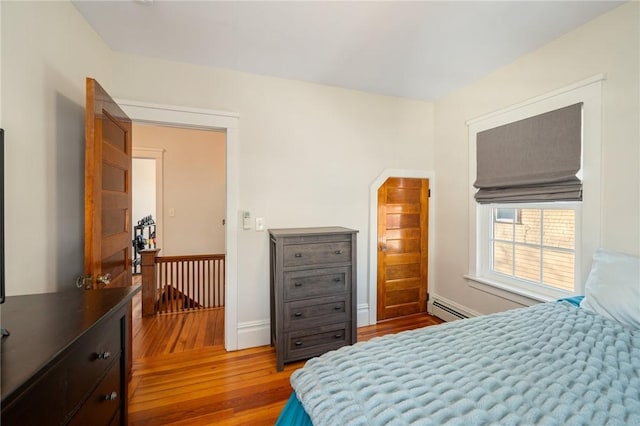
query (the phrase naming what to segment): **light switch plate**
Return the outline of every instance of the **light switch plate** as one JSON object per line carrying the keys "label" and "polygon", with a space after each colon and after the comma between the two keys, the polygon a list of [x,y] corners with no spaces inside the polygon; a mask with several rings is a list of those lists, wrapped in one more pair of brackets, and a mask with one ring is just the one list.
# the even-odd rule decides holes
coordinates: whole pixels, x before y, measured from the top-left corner
{"label": "light switch plate", "polygon": [[256,231],[264,231],[264,218],[256,218],[255,221],[255,227]]}
{"label": "light switch plate", "polygon": [[250,230],[251,228],[251,215],[249,211],[245,211],[242,213],[243,225],[243,229],[246,230]]}

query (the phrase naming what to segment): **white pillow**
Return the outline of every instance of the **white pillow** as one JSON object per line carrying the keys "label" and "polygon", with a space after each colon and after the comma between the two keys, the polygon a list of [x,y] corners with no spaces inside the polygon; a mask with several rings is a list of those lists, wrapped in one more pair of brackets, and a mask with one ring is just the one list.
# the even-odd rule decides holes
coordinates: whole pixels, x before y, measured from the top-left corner
{"label": "white pillow", "polygon": [[599,248],[594,255],[591,269],[585,285],[585,296],[580,306],[587,310],[615,320],[621,323],[640,329],[640,257],[619,253],[610,252]]}

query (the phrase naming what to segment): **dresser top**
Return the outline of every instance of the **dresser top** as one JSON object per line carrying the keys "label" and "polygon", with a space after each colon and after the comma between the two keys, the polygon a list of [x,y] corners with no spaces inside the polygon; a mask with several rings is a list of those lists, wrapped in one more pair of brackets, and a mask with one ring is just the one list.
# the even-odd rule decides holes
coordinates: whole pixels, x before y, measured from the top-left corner
{"label": "dresser top", "polygon": [[309,228],[293,228],[273,229],[269,229],[269,233],[274,236],[280,237],[295,236],[304,235],[325,234],[335,234],[354,233],[358,233],[358,230],[351,229],[343,227],[313,227]]}
{"label": "dresser top", "polygon": [[140,289],[140,285],[127,287],[93,290],[77,290],[61,292],[7,297],[4,304],[0,306],[3,327],[9,330],[10,335],[2,338],[0,343],[1,359],[1,385],[2,403],[17,390],[27,385],[31,380],[35,380],[47,365],[63,353],[68,347],[109,314],[125,306]]}

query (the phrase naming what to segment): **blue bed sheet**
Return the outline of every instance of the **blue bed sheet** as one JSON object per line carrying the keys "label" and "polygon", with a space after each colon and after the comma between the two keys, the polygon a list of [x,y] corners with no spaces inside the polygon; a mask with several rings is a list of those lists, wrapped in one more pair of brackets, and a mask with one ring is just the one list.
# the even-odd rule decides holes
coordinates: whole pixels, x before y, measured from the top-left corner
{"label": "blue bed sheet", "polygon": [[578,295],[580,296],[576,296],[559,299],[558,301],[565,301],[577,307],[580,307],[580,304],[584,297],[583,295]]}
{"label": "blue bed sheet", "polygon": [[276,426],[312,426],[312,422],[297,397],[295,391],[294,391],[287,402],[276,423]]}

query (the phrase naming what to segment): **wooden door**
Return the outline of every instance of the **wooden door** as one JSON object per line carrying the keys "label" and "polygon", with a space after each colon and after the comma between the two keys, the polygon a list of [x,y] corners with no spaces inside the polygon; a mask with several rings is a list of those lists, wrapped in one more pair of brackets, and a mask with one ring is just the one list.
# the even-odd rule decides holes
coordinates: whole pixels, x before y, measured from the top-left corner
{"label": "wooden door", "polygon": [[131,259],[132,255],[131,228],[132,195],[131,184],[132,154],[132,122],[101,86],[94,79],[86,78],[85,150],[85,275],[91,275],[92,281],[91,288],[131,286]]}
{"label": "wooden door", "polygon": [[426,311],[428,285],[427,281],[428,239],[428,217],[429,179],[390,178],[378,189],[378,240],[377,319],[383,320]]}

